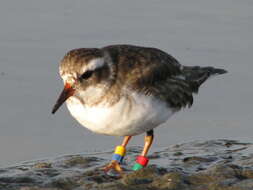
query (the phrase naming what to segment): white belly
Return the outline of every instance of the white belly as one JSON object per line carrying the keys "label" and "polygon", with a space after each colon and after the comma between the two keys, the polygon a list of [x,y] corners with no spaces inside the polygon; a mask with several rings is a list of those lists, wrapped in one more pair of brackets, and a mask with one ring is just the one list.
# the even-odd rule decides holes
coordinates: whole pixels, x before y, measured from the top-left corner
{"label": "white belly", "polygon": [[158,100],[153,97],[134,93],[131,96],[133,101],[129,101],[129,99],[123,97],[121,100],[112,106],[100,105],[95,106],[97,107],[87,107],[80,103],[78,99],[74,97],[70,97],[67,101],[67,106],[69,110],[73,117],[77,119],[80,124],[94,132],[109,135],[121,136],[132,135],[136,135],[145,132],[154,128],[164,122],[174,113],[165,103]]}

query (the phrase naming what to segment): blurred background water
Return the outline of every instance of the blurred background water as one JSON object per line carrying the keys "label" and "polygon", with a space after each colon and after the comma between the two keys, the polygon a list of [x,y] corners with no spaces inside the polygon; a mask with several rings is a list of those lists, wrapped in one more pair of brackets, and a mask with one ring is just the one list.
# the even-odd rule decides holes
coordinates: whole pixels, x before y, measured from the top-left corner
{"label": "blurred background water", "polygon": [[[155,130],[155,140],[153,149],[191,140],[225,138],[252,141],[253,137],[252,116],[253,118],[252,104],[253,90],[252,86],[253,78],[253,63],[252,59],[253,51],[253,1],[249,0],[215,0],[211,1],[201,0],[164,1],[160,0],[121,1],[111,0],[104,1],[94,0],[72,0],[48,0],[40,1],[36,0],[8,1],[0,0],[0,7],[0,163],[1,167],[23,161],[65,154],[110,150],[121,141],[121,138],[94,134],[79,125],[70,115],[65,105],[55,115],[51,116],[51,109],[63,86],[58,73],[58,65],[60,60],[68,50],[81,47],[100,47],[111,44],[123,43],[156,47],[161,49],[171,54],[185,65],[213,66],[227,69],[229,73],[207,81],[200,90],[191,109],[186,109],[173,117],[165,124]],[[130,145],[143,145],[143,136],[138,136],[131,141]]]}

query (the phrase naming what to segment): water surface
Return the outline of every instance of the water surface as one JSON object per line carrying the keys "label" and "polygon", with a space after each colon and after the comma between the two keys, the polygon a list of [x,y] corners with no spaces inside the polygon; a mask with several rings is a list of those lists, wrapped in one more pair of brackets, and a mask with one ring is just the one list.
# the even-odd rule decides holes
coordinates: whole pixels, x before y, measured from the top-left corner
{"label": "water surface", "polygon": [[[62,82],[58,74],[58,62],[68,50],[80,47],[100,47],[110,44],[125,43],[157,47],[168,52],[178,59],[182,64],[189,65],[213,66],[227,69],[230,73],[210,80],[203,85],[191,109],[187,109],[179,113],[172,118],[162,127],[155,130],[155,141],[152,149],[185,141],[204,139],[224,138],[253,140],[252,115],[253,77],[252,73],[253,67],[252,57],[253,47],[253,23],[253,2],[249,0],[223,0],[203,1],[199,0],[174,2],[170,1],[122,1],[110,0],[106,1],[90,0],[85,1],[49,0],[39,1],[25,0],[21,1],[1,1],[0,12],[0,85],[1,89],[0,98],[0,166],[4,166],[25,160],[35,159],[65,154],[110,150],[121,141],[121,138],[110,137],[93,134],[79,125],[70,115],[64,105],[53,117],[50,112],[62,87]],[[143,144],[143,139],[141,135],[132,140],[131,145]]]}

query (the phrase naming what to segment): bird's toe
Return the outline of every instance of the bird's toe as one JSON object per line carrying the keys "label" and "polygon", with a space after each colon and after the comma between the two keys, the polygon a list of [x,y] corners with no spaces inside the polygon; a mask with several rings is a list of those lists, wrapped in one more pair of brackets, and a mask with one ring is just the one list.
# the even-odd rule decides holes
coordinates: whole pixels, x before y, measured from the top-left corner
{"label": "bird's toe", "polygon": [[123,174],[123,170],[119,163],[115,160],[112,160],[111,162],[104,167],[103,168],[104,172],[108,174],[109,173],[114,175],[115,174],[121,175]]}

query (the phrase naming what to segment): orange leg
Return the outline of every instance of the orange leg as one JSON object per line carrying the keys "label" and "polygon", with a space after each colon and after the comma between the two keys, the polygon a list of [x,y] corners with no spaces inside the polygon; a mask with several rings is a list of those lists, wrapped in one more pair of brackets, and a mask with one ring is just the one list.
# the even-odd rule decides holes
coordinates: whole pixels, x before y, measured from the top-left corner
{"label": "orange leg", "polygon": [[147,165],[148,163],[148,158],[146,156],[152,144],[154,138],[153,131],[154,130],[149,130],[151,131],[148,131],[146,135],[144,140],[145,142],[143,150],[140,156],[137,157],[136,162],[133,167],[132,170],[136,171],[137,170],[141,169]]}
{"label": "orange leg", "polygon": [[122,146],[126,148],[127,145],[132,136],[125,136],[121,145]]}
{"label": "orange leg", "polygon": [[[112,161],[102,169],[106,172],[107,172],[112,169],[120,173],[122,173],[122,168],[120,166],[120,162],[116,160],[112,160]],[[125,149],[128,143],[132,136],[125,136],[121,145],[124,149]]]}
{"label": "orange leg", "polygon": [[152,144],[154,138],[153,131],[153,130],[149,131],[148,130],[147,134],[144,139],[145,144],[144,145],[143,152],[142,150],[141,156],[146,156]]}

